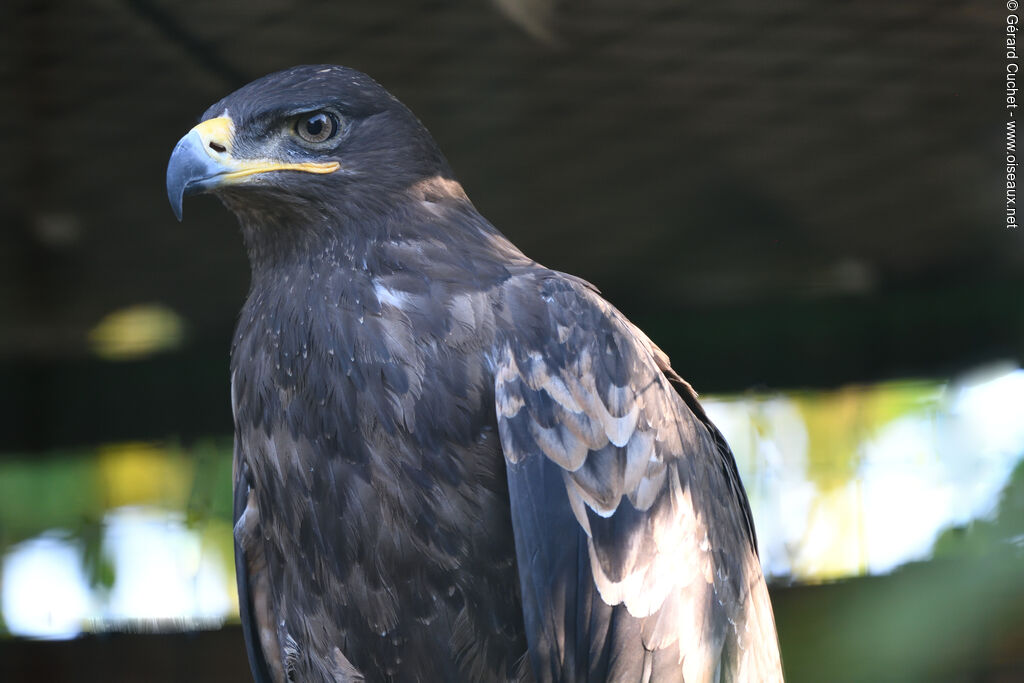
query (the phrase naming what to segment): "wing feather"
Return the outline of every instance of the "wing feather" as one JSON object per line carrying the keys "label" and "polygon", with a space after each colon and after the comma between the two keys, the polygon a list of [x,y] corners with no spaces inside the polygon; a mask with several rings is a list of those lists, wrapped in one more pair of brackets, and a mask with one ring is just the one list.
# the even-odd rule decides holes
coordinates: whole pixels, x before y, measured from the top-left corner
{"label": "wing feather", "polygon": [[233,505],[235,558],[239,598],[239,611],[247,653],[255,683],[280,683],[283,679],[283,672],[276,668],[272,677],[271,668],[264,653],[265,642],[275,636],[272,629],[268,630],[260,618],[265,611],[265,606],[261,604],[261,598],[265,599],[266,584],[265,566],[251,539],[258,533],[258,510],[251,499],[248,467],[235,453],[235,475]]}
{"label": "wing feather", "polygon": [[672,371],[663,353],[593,290],[549,270],[546,275],[514,277],[507,285],[505,309],[515,314],[495,353],[495,395],[500,439],[506,459],[524,607],[534,668],[541,680],[616,679],[673,681],[782,680],[774,624],[757,556],[749,509],[728,445],[702,412],[691,390]]}

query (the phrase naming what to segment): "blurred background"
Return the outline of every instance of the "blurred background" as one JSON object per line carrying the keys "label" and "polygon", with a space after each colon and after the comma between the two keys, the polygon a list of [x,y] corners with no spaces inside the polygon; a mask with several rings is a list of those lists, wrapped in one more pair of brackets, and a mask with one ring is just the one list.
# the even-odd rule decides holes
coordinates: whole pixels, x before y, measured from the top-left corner
{"label": "blurred background", "polygon": [[248,269],[232,216],[209,197],[188,202],[186,222],[176,223],[165,198],[164,173],[170,150],[208,105],[254,77],[299,63],[342,63],[368,72],[414,110],[431,130],[480,211],[536,260],[587,278],[667,351],[731,442],[753,505],[789,681],[1019,681],[1024,675],[1024,235],[1004,229],[1004,5],[996,2],[886,2],[595,0],[342,1],[5,0],[0,12],[0,681],[250,681],[238,621],[231,548],[231,428],[227,356],[235,317],[247,289]]}

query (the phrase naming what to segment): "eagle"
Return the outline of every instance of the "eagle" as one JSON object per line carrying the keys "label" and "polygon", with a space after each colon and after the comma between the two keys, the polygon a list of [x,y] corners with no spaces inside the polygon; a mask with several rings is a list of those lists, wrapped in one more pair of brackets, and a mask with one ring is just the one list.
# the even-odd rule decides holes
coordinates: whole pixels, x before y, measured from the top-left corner
{"label": "eagle", "polygon": [[184,195],[213,192],[238,219],[252,277],[232,343],[230,371],[234,428],[234,537],[240,613],[252,673],[258,683],[370,681],[774,681],[783,678],[773,613],[758,557],[753,520],[732,452],[666,354],[586,281],[541,265],[526,256],[474,208],[432,137],[413,113],[370,77],[348,67],[319,65],[294,67],[256,80],[214,104],[172,150],[167,173],[167,195],[180,221]]}

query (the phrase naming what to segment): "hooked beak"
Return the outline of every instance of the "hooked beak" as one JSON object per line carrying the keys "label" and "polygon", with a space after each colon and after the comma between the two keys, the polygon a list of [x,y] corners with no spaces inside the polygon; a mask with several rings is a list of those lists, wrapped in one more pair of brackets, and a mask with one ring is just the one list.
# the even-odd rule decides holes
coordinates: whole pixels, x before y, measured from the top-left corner
{"label": "hooked beak", "polygon": [[168,198],[177,220],[182,221],[183,196],[211,191],[220,187],[241,183],[251,176],[267,172],[291,170],[321,174],[332,173],[340,167],[339,162],[288,162],[271,159],[239,159],[232,156],[235,128],[233,120],[227,115],[202,122],[196,126],[179,141],[172,152],[168,166],[166,179]]}

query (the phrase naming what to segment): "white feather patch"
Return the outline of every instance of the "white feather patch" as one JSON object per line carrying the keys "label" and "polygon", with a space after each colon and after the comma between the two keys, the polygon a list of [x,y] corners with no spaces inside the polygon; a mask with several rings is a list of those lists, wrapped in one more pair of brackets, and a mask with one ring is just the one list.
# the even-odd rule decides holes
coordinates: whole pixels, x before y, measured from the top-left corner
{"label": "white feather patch", "polygon": [[403,310],[409,304],[409,296],[407,293],[390,289],[378,281],[374,281],[374,291],[377,298],[382,304],[388,305],[399,310]]}

